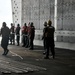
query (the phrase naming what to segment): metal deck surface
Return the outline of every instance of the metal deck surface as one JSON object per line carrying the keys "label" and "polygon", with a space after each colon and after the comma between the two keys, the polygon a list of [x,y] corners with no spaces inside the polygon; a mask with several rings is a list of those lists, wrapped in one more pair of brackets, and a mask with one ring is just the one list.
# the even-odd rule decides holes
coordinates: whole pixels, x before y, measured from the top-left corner
{"label": "metal deck surface", "polygon": [[4,74],[7,75],[5,74],[10,75],[8,74],[13,75],[19,75],[17,74],[22,75],[27,75],[25,74],[30,75],[75,75],[75,51],[71,50],[63,49],[55,49],[55,51],[56,55],[55,53],[55,59],[52,59],[51,54],[50,52],[50,59],[44,59],[43,50],[44,52],[43,47],[36,46],[35,45],[34,50],[30,50],[27,48],[19,46],[11,45],[9,45],[9,52],[7,56],[3,56],[3,54],[2,56],[3,50],[0,46],[0,75]]}

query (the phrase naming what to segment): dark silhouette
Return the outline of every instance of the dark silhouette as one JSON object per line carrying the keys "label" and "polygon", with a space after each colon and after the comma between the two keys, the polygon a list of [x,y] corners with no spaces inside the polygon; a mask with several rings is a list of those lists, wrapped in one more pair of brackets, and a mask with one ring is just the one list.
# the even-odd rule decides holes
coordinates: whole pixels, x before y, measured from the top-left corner
{"label": "dark silhouette", "polygon": [[14,23],[11,23],[10,34],[10,40],[11,44],[10,42],[11,46],[13,44],[14,46],[15,42],[15,28],[13,24]]}
{"label": "dark silhouette", "polygon": [[46,43],[46,38],[47,38],[45,34],[47,26],[47,22],[45,20],[44,25],[43,34],[42,41],[43,39],[44,50],[43,54],[46,54],[46,48],[47,50]]}
{"label": "dark silhouette", "polygon": [[51,52],[53,56],[53,60],[55,58],[55,54],[54,45],[55,47],[54,40],[54,35],[55,29],[52,25],[52,23],[49,19],[48,24],[48,28],[47,26],[45,34],[47,38],[46,40],[47,48],[46,56],[45,59],[49,59],[49,49],[51,49]]}
{"label": "dark silhouette", "polygon": [[3,55],[7,55],[9,51],[7,47],[8,47],[9,37],[10,31],[8,27],[6,26],[6,22],[3,22],[0,34],[2,35],[1,45],[4,50],[4,51]]}
{"label": "dark silhouette", "polygon": [[30,26],[31,26],[29,37],[30,41],[30,50],[33,50],[34,48],[34,44],[33,43],[35,35],[35,28],[33,24],[33,23],[32,21]]}
{"label": "dark silhouette", "polygon": [[20,25],[18,23],[15,31],[16,35],[17,46],[19,46],[20,36]]}

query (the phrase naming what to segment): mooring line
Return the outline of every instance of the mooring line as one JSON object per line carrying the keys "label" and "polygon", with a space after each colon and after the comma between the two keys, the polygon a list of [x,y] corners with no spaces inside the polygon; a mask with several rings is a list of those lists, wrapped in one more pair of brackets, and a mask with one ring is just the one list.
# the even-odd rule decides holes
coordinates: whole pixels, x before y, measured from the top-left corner
{"label": "mooring line", "polygon": [[23,59],[23,57],[19,55],[18,54],[11,51],[9,52],[13,54],[14,54],[14,55],[19,57],[19,58]]}

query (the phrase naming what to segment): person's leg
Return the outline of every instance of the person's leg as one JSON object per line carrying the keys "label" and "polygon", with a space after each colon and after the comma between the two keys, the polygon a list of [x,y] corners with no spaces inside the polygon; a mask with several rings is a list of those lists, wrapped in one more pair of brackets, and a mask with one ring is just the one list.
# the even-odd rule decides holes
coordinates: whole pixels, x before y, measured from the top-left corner
{"label": "person's leg", "polygon": [[9,51],[8,48],[8,46],[9,38],[4,39],[6,40],[5,43],[6,41],[5,46],[5,55],[7,55]]}
{"label": "person's leg", "polygon": [[33,50],[33,39],[30,39],[30,49]]}
{"label": "person's leg", "polygon": [[49,58],[49,45],[47,48],[46,57],[44,58]]}
{"label": "person's leg", "polygon": [[53,60],[55,57],[55,51],[54,46],[51,46],[51,52],[53,56]]}
{"label": "person's leg", "polygon": [[25,47],[27,48],[29,44],[29,40],[27,35],[26,38],[26,46]]}
{"label": "person's leg", "polygon": [[27,35],[25,35],[25,48],[27,45]]}
{"label": "person's leg", "polygon": [[18,47],[18,36],[16,34],[16,39],[17,45]]}
{"label": "person's leg", "polygon": [[50,49],[51,47],[51,52],[53,56],[53,60],[55,57],[55,48],[54,39],[52,39],[51,42]]}
{"label": "person's leg", "polygon": [[7,55],[9,51],[7,48],[9,46],[6,46],[5,50],[5,54],[3,55]]}
{"label": "person's leg", "polygon": [[2,47],[4,51],[2,55],[5,55],[5,50],[4,39],[2,37],[1,43],[1,47]]}
{"label": "person's leg", "polygon": [[12,46],[12,34],[10,34],[10,43]]}
{"label": "person's leg", "polygon": [[46,44],[47,44],[46,48],[47,47],[46,55],[45,59],[49,59],[49,51],[50,43],[49,45],[50,42],[47,38]]}
{"label": "person's leg", "polygon": [[17,36],[17,44],[19,47],[19,44],[20,36]]}
{"label": "person's leg", "polygon": [[34,49],[33,42],[33,38],[31,42],[32,44],[31,45],[31,49]]}
{"label": "person's leg", "polygon": [[8,48],[7,50],[9,39],[7,38],[3,38],[1,42],[1,45],[4,50],[4,53],[1,55],[7,55],[9,51]]}
{"label": "person's leg", "polygon": [[46,42],[46,38],[44,38],[43,41],[44,46],[44,50],[43,54],[46,54],[47,49]]}
{"label": "person's leg", "polygon": [[26,46],[25,45],[25,36],[23,34],[22,43],[23,43],[22,47]]}
{"label": "person's leg", "polygon": [[15,34],[13,34],[13,45],[15,45]]}

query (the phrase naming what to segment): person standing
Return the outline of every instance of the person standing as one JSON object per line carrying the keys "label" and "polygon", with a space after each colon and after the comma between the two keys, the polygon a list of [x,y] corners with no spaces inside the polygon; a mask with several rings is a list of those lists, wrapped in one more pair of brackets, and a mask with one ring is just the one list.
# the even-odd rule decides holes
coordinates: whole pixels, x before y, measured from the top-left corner
{"label": "person standing", "polygon": [[54,45],[55,47],[54,40],[54,35],[55,29],[52,25],[52,21],[49,20],[48,22],[48,26],[46,30],[45,34],[47,38],[46,41],[47,46],[47,50],[45,59],[49,59],[49,49],[51,49],[51,52],[53,56],[53,60],[55,58],[55,54]]}
{"label": "person standing", "polygon": [[23,43],[22,47],[25,47],[27,43],[27,34],[28,32],[27,25],[26,22],[22,28],[22,43]]}
{"label": "person standing", "polygon": [[34,28],[33,23],[32,21],[30,26],[31,26],[29,37],[30,41],[30,50],[33,50],[34,48],[34,44],[33,43],[35,35],[35,26]]}
{"label": "person standing", "polygon": [[43,34],[42,41],[43,39],[44,50],[43,54],[46,54],[46,48],[47,50],[46,45],[46,37],[45,32],[47,28],[47,22],[45,20],[44,25]]}
{"label": "person standing", "polygon": [[11,23],[10,34],[10,40],[11,44],[10,42],[11,46],[13,44],[14,46],[15,42],[15,28],[13,24],[14,23]]}
{"label": "person standing", "polygon": [[17,46],[19,46],[20,36],[20,25],[18,23],[15,31],[16,35]]}
{"label": "person standing", "polygon": [[28,30],[28,31],[27,35],[28,33],[27,40],[27,47],[30,47],[30,43],[29,36],[31,28],[30,23],[29,21],[27,28]]}
{"label": "person standing", "polygon": [[8,48],[9,37],[10,31],[8,27],[6,26],[6,22],[3,22],[1,30],[0,35],[2,35],[1,45],[4,50],[4,53],[1,55],[7,55],[9,51]]}

